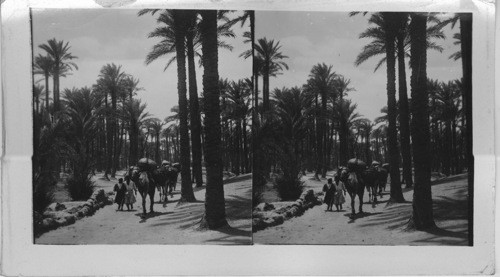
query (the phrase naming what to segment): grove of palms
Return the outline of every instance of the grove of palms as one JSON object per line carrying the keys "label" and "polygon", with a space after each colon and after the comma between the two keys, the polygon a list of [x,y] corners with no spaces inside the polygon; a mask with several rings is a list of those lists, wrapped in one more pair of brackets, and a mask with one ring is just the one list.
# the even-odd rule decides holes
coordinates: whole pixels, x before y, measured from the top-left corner
{"label": "grove of palms", "polygon": [[[370,165],[372,161],[389,164],[390,186],[390,203],[402,203],[412,199],[404,199],[402,183],[413,190],[413,211],[408,226],[421,230],[435,227],[432,210],[431,171],[447,175],[471,172],[471,156],[468,151],[470,144],[470,122],[466,117],[472,112],[466,104],[470,87],[465,79],[446,82],[427,79],[427,50],[443,51],[440,41],[446,38],[443,30],[449,23],[454,24],[464,15],[449,15],[425,13],[382,12],[378,13],[350,13],[350,16],[364,16],[368,22],[368,28],[359,35],[359,39],[369,40],[358,55],[354,63],[357,67],[375,57],[379,58],[374,71],[385,65],[387,105],[381,111],[382,115],[372,121],[359,114],[356,104],[349,97],[352,93],[363,94],[352,85],[348,76],[341,74],[343,68],[321,62],[312,66],[306,82],[302,86],[273,88],[269,77],[277,77],[290,69],[286,61],[291,58],[287,51],[287,45],[271,38],[257,39],[255,43],[258,75],[263,77],[262,96],[263,104],[258,106],[260,125],[255,134],[263,151],[259,168],[254,167],[259,186],[273,182],[282,201],[295,200],[303,192],[301,176],[313,171],[314,180],[325,180],[327,172],[346,165],[348,159],[359,158]],[[450,59],[456,60],[467,56],[471,48],[466,48],[452,55]],[[456,45],[464,42],[463,35],[454,35]],[[469,72],[464,64],[464,78]],[[271,91],[269,99],[266,94]]]}
{"label": "grove of palms", "polygon": [[[144,53],[145,64],[164,63],[166,72],[158,72],[159,76],[176,74],[178,103],[170,111],[171,115],[163,119],[152,116],[148,111],[148,105],[138,97],[137,93],[144,90],[140,80],[128,72],[124,66],[114,63],[104,64],[96,74],[97,78],[94,84],[80,88],[60,88],[60,78],[67,76],[78,69],[78,53],[72,53],[71,41],[52,39],[41,45],[34,61],[34,136],[35,150],[33,164],[35,211],[42,212],[53,200],[53,189],[58,182],[65,182],[72,200],[86,200],[96,188],[92,176],[100,171],[107,180],[117,179],[117,172],[134,165],[143,157],[153,160],[159,165],[164,160],[181,163],[181,202],[195,202],[193,185],[206,187],[206,210],[202,225],[213,230],[227,225],[225,210],[223,184],[223,170],[239,175],[251,172],[250,127],[250,106],[253,85],[252,81],[243,79],[231,81],[227,92],[219,89],[218,51],[232,51],[231,39],[238,39],[231,29],[239,18],[237,13],[225,11],[172,10],[141,10],[139,16],[150,15],[156,18],[157,26],[152,28],[149,34],[144,32],[144,38],[157,42],[149,52]],[[202,87],[198,89],[196,71],[199,66],[204,71]],[[45,86],[38,85],[37,76],[44,82]],[[49,88],[50,76],[53,84],[52,95]],[[69,176],[66,180],[60,179],[61,173]],[[222,129],[222,118],[229,128]],[[176,65],[176,71],[170,68],[171,63]],[[167,90],[158,93],[172,93]]]}

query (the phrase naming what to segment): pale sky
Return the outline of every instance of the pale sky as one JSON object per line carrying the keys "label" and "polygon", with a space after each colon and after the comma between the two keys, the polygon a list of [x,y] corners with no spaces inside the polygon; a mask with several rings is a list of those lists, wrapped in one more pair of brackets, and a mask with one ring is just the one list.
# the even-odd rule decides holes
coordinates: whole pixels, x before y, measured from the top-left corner
{"label": "pale sky", "polygon": [[[170,56],[158,59],[149,65],[145,65],[145,57],[152,47],[160,39],[148,39],[147,35],[157,27],[156,18],[148,14],[138,17],[137,10],[116,9],[58,10],[39,9],[32,12],[33,42],[35,57],[40,53],[45,55],[45,51],[37,46],[52,38],[67,41],[71,47],[70,52],[79,58],[74,60],[79,68],[73,75],[60,79],[61,92],[64,88],[91,86],[96,83],[100,69],[108,63],[114,63],[122,66],[122,70],[140,80],[139,86],[145,89],[139,92],[137,97],[148,104],[147,111],[154,116],[163,119],[170,114],[170,109],[178,104],[177,89],[177,74],[175,61],[165,72],[163,70]],[[251,59],[245,60],[238,55],[250,48],[251,44],[244,44],[242,35],[244,31],[249,31],[249,21],[242,29],[239,23],[232,28],[237,38],[228,38],[224,40],[235,48],[231,51],[223,49],[219,49],[219,76],[231,80],[246,78],[251,76]],[[197,79],[199,95],[202,91],[202,68],[197,68]],[[231,17],[238,15],[242,12],[235,12]],[[52,94],[52,81],[50,81],[50,91]],[[40,75],[35,79],[42,79]]]}
{"label": "pale sky", "polygon": [[[256,40],[265,37],[280,41],[281,52],[288,57],[285,61],[290,68],[281,75],[270,79],[271,92],[274,88],[301,86],[306,83],[309,73],[313,66],[319,63],[325,63],[333,66],[333,71],[351,80],[351,86],[357,90],[349,93],[348,97],[358,104],[358,113],[371,120],[380,116],[380,109],[387,104],[386,81],[386,65],[381,66],[374,74],[374,68],[382,56],[373,58],[367,61],[358,67],[354,65],[355,59],[365,45],[369,43],[371,39],[358,39],[359,35],[369,26],[367,21],[369,15],[365,16],[360,15],[349,17],[348,13],[332,12],[305,12],[283,11],[257,11],[256,16]],[[451,54],[459,50],[459,45],[454,45],[453,33],[459,32],[458,23],[452,31],[448,26],[445,30],[446,39],[437,41],[444,49],[442,53],[432,50],[428,50],[428,63],[427,72],[429,78],[447,81],[462,78],[461,60],[455,61],[447,59]],[[407,67],[408,94],[410,97],[410,76],[411,72]]]}

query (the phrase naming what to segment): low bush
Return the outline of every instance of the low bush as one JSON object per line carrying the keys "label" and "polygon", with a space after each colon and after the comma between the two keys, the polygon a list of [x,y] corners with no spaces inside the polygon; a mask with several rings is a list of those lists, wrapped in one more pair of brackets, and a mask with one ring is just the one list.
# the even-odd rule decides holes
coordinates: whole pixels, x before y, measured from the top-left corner
{"label": "low bush", "polygon": [[73,175],[67,180],[67,188],[69,193],[71,197],[74,201],[83,201],[88,199],[92,194],[94,192],[95,186],[94,182],[87,176],[83,177],[77,178]]}
{"label": "low bush", "polygon": [[282,201],[293,201],[299,198],[303,191],[304,187],[303,182],[301,181],[297,178],[293,179],[289,179],[282,177],[278,177],[275,181],[275,186]]}
{"label": "low bush", "polygon": [[57,182],[55,178],[51,178],[51,176],[45,176],[39,175],[34,178],[33,189],[33,210],[42,214],[46,208],[54,201],[54,195],[53,188]]}

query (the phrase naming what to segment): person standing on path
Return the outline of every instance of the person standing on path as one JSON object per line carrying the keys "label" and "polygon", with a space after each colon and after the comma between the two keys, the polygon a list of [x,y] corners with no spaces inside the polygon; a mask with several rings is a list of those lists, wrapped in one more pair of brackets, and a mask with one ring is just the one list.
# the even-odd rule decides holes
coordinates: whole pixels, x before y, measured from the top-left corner
{"label": "person standing on path", "polygon": [[328,180],[328,183],[323,186],[323,191],[325,194],[324,199],[324,203],[327,204],[327,210],[325,211],[332,211],[333,201],[334,200],[333,198],[335,190],[332,179],[330,177]]}
{"label": "person standing on path", "polygon": [[124,200],[127,189],[124,183],[122,178],[120,178],[118,184],[115,184],[114,189],[113,189],[116,193],[115,197],[114,202],[118,204],[118,208],[117,211],[123,211],[123,208]]}
{"label": "person standing on path", "polygon": [[[342,211],[342,204],[345,203],[346,188],[345,187],[343,182],[339,180],[336,180],[335,184],[333,186],[334,195],[333,198],[333,202],[336,206],[338,213],[341,209]],[[340,210],[339,208],[340,206]]]}
{"label": "person standing on path", "polygon": [[128,211],[132,210],[134,202],[135,203],[136,202],[137,188],[135,184],[131,179],[130,181],[130,176],[126,175],[128,176],[125,176],[126,184],[126,193],[124,201],[127,206]]}

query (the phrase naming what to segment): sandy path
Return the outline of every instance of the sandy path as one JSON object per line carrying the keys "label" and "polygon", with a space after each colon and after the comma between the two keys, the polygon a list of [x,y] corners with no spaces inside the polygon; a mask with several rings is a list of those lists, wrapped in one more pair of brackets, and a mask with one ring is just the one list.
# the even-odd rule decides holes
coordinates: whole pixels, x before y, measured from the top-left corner
{"label": "sandy path", "polygon": [[[434,202],[434,215],[436,223],[439,229],[429,232],[414,231],[408,232],[403,230],[412,212],[411,202],[413,195],[413,190],[404,190],[404,197],[409,202],[400,204],[386,205],[389,192],[384,193],[383,197],[376,206],[367,204],[369,194],[365,193],[363,206],[364,214],[353,220],[349,219],[350,211],[350,197],[346,195],[346,201],[341,212],[325,212],[326,205],[317,206],[307,211],[300,217],[290,219],[283,224],[254,233],[254,243],[259,244],[345,244],[390,245],[467,245],[467,181],[466,176],[461,179],[433,185],[432,190]],[[308,188],[319,190],[326,181],[319,182],[310,179],[312,175],[303,177]],[[356,201],[356,211],[359,205]]]}
{"label": "sandy path", "polygon": [[[97,211],[93,216],[84,218],[71,225],[59,228],[44,234],[36,239],[36,243],[41,244],[251,244],[251,176],[247,175],[232,182],[226,182],[224,188],[226,203],[226,213],[230,227],[214,231],[196,231],[204,211],[205,188],[195,190],[195,195],[197,202],[177,206],[177,202],[180,196],[180,181],[172,199],[170,197],[166,207],[159,203],[154,205],[155,213],[145,219],[141,219],[142,210],[141,199],[139,195],[133,211],[116,211],[117,205],[109,205]],[[98,187],[110,191],[115,182],[110,182],[98,179]],[[159,201],[159,194],[155,193],[155,202]],[[149,212],[149,198],[146,205]]]}

